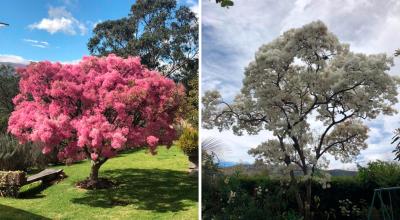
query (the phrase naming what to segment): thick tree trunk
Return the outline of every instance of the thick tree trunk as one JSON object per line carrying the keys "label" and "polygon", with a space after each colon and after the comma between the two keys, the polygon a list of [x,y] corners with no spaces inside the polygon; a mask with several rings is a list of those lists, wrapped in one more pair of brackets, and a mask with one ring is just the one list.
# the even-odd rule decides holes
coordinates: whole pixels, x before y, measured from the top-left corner
{"label": "thick tree trunk", "polygon": [[311,208],[312,198],[311,193],[312,195],[312,180],[310,179],[309,178],[306,182],[306,200],[304,206],[304,214],[305,220],[312,220]]}
{"label": "thick tree trunk", "polygon": [[298,185],[295,177],[294,172],[292,169],[290,172],[291,182],[291,186],[294,190],[296,200],[300,213],[304,213],[304,208],[302,199],[300,194]]}
{"label": "thick tree trunk", "polygon": [[96,183],[98,182],[98,178],[99,170],[101,166],[104,162],[94,161],[92,159],[91,163],[92,167],[91,165],[91,170],[89,178],[90,181]]}

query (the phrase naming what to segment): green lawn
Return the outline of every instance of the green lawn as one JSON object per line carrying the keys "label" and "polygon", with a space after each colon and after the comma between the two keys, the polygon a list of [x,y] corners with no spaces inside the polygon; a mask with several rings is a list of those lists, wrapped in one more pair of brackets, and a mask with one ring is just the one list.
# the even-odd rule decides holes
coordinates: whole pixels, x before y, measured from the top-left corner
{"label": "green lawn", "polygon": [[16,199],[6,198],[0,198],[0,219],[114,219],[198,219],[198,198],[197,177],[192,177],[187,174],[188,160],[175,146],[168,150],[160,146],[157,155],[153,156],[143,150],[122,154],[108,161],[101,167],[100,176],[110,178],[119,184],[113,189],[91,191],[76,188],[74,184],[88,176],[91,163],[87,161],[68,166],[62,166],[68,177],[57,184],[46,187],[38,183],[25,186],[21,189],[21,198]]}

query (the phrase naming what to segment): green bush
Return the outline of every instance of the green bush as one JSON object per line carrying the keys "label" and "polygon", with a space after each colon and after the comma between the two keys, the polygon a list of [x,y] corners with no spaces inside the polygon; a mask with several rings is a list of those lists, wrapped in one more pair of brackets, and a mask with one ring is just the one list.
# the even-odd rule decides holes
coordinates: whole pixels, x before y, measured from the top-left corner
{"label": "green bush", "polygon": [[388,187],[400,186],[400,164],[393,162],[387,162],[378,160],[373,162],[369,162],[366,167],[359,167],[359,171],[357,177],[360,181],[362,183],[366,185],[371,188]]}
{"label": "green bush", "polygon": [[293,220],[301,219],[300,215],[295,210],[295,204],[288,199],[291,199],[290,192],[281,187],[281,182],[276,179],[271,179],[264,176],[243,176],[240,172],[230,175],[224,175],[218,168],[218,158],[212,153],[208,153],[204,151],[202,154],[202,213],[203,219],[250,219]]}
{"label": "green bush", "polygon": [[219,176],[217,185],[219,186],[210,189],[204,182],[202,186],[207,186],[202,190],[203,206],[203,219],[269,219],[273,220],[294,219],[301,219],[300,215],[296,212],[295,202],[294,204],[291,193],[286,187],[282,187],[281,183],[277,180],[265,179],[264,180],[238,176],[234,175],[228,176]]}
{"label": "green bush", "polygon": [[205,152],[201,154],[203,159],[202,166],[202,213],[203,219],[262,219],[281,220],[285,219],[294,220],[301,219],[299,214],[295,210],[295,203],[292,202],[291,192],[284,187],[280,181],[276,179],[270,179],[265,177],[243,176],[238,172],[233,175],[223,175],[217,168],[213,155]]}
{"label": "green bush", "polygon": [[8,124],[8,119],[9,115],[7,114],[0,114],[0,133],[5,133],[7,132]]}
{"label": "green bush", "polygon": [[[236,175],[214,175],[214,183],[212,186],[203,180],[203,192],[202,196],[203,200],[203,215],[208,219],[247,219],[248,216],[252,219],[300,219],[294,194],[286,181],[282,179],[257,176],[243,176],[238,174]],[[316,182],[313,183],[313,192],[314,202],[313,211],[314,219],[365,219],[374,189],[363,185],[357,178],[338,177],[333,177],[327,188]],[[304,196],[305,190],[304,186],[300,185],[300,191]],[[203,167],[203,179],[204,177],[204,165]]]}
{"label": "green bush", "polygon": [[18,195],[19,188],[25,184],[26,180],[26,176],[25,172],[19,171],[0,171],[0,196],[8,197],[17,197]]}
{"label": "green bush", "polygon": [[189,126],[185,126],[183,129],[182,133],[176,144],[186,155],[190,155],[197,154],[198,152],[198,133],[197,129],[193,128]]}
{"label": "green bush", "polygon": [[322,187],[321,184],[315,183],[313,185],[313,194],[319,202],[314,205],[315,214],[318,219],[328,218],[331,219],[364,219],[367,215],[368,207],[373,195],[373,188],[369,188],[360,182],[357,178],[351,177],[333,177],[331,181],[328,185],[328,187]]}
{"label": "green bush", "polygon": [[9,171],[22,170],[26,171],[30,168],[34,167],[41,168],[45,167],[47,163],[47,159],[45,155],[42,154],[40,148],[36,145],[31,143],[21,144],[14,138],[6,134],[0,134],[0,170],[5,170]]}
{"label": "green bush", "polygon": [[[203,156],[202,187],[203,185],[202,195],[202,209],[204,219],[299,219],[301,215],[298,212],[295,197],[284,178],[264,176],[255,176],[241,175],[240,172],[228,175],[223,175],[213,163],[212,155],[207,155]],[[357,176],[353,177],[332,177],[330,182],[324,185],[314,181],[312,186],[313,202],[313,207],[312,207],[314,219],[339,219],[350,220],[365,219],[374,193],[374,189],[378,188],[400,186],[400,165],[397,163],[377,161],[371,162],[365,167],[360,167]],[[393,203],[393,210],[400,210],[400,192],[392,192],[391,198],[384,193],[383,199],[386,203],[391,199]],[[299,184],[300,193],[304,196],[306,186]],[[377,203],[376,209],[381,206]]]}
{"label": "green bush", "polygon": [[15,70],[12,66],[6,65],[0,65],[0,101],[1,99],[0,106],[0,133],[6,133],[8,121],[9,116],[14,109],[14,106],[12,100],[18,93],[19,76],[15,74]]}

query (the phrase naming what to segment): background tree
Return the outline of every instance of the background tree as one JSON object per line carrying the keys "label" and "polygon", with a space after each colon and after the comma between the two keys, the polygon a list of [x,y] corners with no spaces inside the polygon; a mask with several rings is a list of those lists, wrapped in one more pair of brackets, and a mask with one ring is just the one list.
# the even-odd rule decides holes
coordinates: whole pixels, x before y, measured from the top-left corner
{"label": "background tree", "polygon": [[47,157],[43,156],[39,148],[34,144],[30,143],[26,143],[22,145],[14,138],[7,134],[8,120],[14,109],[13,98],[19,93],[19,80],[20,78],[13,66],[9,65],[0,65],[0,170],[22,170],[27,171],[32,168],[44,168],[49,162],[54,164],[58,162],[57,155],[55,154],[47,155]]}
{"label": "background tree", "polygon": [[182,86],[177,86],[173,81],[162,76],[157,72],[149,70],[142,66],[138,58],[132,58],[124,59],[111,55],[103,58],[87,57],[77,65],[63,65],[58,63],[42,62],[32,64],[19,72],[21,78],[20,85],[20,93],[14,98],[15,110],[10,117],[8,130],[22,142],[32,141],[41,145],[43,154],[48,154],[55,148],[60,149],[59,155],[60,159],[72,159],[85,157],[92,160],[91,172],[88,181],[83,182],[89,188],[95,188],[99,186],[98,172],[102,164],[122,150],[128,148],[148,146],[151,152],[155,153],[157,145],[165,145],[170,146],[175,138],[175,130],[172,126],[179,114],[179,109],[185,92]]}
{"label": "background tree", "polygon": [[[232,129],[235,134],[240,135],[245,131],[249,134],[255,134],[264,129],[272,131],[275,138],[264,142],[250,153],[267,163],[284,166],[295,190],[297,204],[304,215],[305,219],[311,219],[311,205],[312,197],[311,184],[317,169],[326,166],[324,155],[329,154],[344,162],[349,162],[359,154],[360,150],[365,149],[368,129],[363,123],[363,119],[374,119],[380,114],[392,114],[396,111],[391,106],[397,102],[397,80],[386,73],[393,64],[393,60],[384,54],[368,55],[350,52],[349,45],[340,43],[336,36],[330,32],[321,21],[316,21],[297,29],[291,29],[270,43],[260,47],[254,59],[246,69],[241,92],[231,104],[224,101],[217,91],[207,91],[203,99],[203,126],[207,128]],[[301,179],[306,181],[306,194],[302,196],[296,186]],[[296,177],[293,172],[298,169],[302,171],[302,178]],[[319,128],[316,132],[310,128],[314,124],[319,123]]]}
{"label": "background tree", "polygon": [[0,65],[0,131],[1,133],[5,133],[7,129],[8,118],[13,110],[14,110],[14,106],[12,100],[18,93],[18,87],[19,77],[16,75],[15,70],[12,66],[6,65]]}
{"label": "background tree", "polygon": [[197,129],[199,124],[198,122],[199,120],[198,115],[199,97],[198,88],[199,84],[199,80],[198,75],[196,77],[190,80],[189,85],[189,89],[188,87],[189,92],[186,98],[186,103],[184,109],[185,113],[185,117],[187,120],[192,126],[193,127]]}
{"label": "background tree", "polygon": [[107,55],[111,53],[124,57],[131,56],[140,56],[142,64],[146,65],[149,69],[156,69],[161,72],[166,76],[183,83],[187,88],[189,82],[192,78],[197,77],[198,67],[198,21],[196,16],[187,6],[178,6],[175,0],[138,0],[131,8],[131,12],[128,17],[116,20],[107,21],[97,24],[93,31],[93,35],[88,44],[89,51],[94,55],[101,56]]}

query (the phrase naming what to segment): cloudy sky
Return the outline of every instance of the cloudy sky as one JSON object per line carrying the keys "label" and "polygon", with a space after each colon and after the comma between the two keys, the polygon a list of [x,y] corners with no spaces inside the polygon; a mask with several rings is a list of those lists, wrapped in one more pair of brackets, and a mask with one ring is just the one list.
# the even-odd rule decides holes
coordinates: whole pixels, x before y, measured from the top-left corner
{"label": "cloudy sky", "polygon": [[[387,53],[392,55],[396,49],[400,47],[400,1],[394,0],[383,1],[377,0],[340,0],[336,1],[326,0],[283,0],[279,1],[271,0],[235,0],[235,5],[228,9],[219,7],[215,2],[205,0],[202,4],[202,92],[212,89],[218,89],[225,100],[231,100],[239,92],[244,74],[243,70],[253,58],[255,52],[261,45],[269,42],[290,28],[296,28],[315,20],[322,20],[332,32],[336,34],[342,42],[350,43],[352,51],[367,53]],[[357,162],[363,164],[369,161],[379,159],[390,160],[394,157],[391,152],[395,146],[390,144],[391,138],[395,129],[400,126],[400,114],[393,116],[383,116],[371,121],[366,122],[370,127],[368,143],[368,149],[363,151]],[[217,138],[224,143],[224,152],[221,156],[222,160],[238,162],[252,162],[253,158],[246,154],[248,150],[272,136],[266,131],[255,136],[235,136],[229,130],[220,133],[216,130],[208,130],[202,129],[202,138],[211,137]],[[344,164],[332,159],[329,168],[354,169],[356,163]],[[400,76],[400,58],[395,58],[395,66],[389,73]],[[400,109],[399,104],[396,109]]]}
{"label": "cloudy sky", "polygon": [[[0,27],[0,62],[12,62],[26,64],[31,60],[36,61],[44,60],[68,62],[75,62],[84,56],[89,54],[86,45],[92,33],[92,29],[98,22],[126,17],[129,14],[130,6],[136,1],[132,0],[120,0],[116,1],[110,0],[39,0],[32,1],[19,0],[2,0],[0,4],[0,22],[10,23],[10,27]],[[178,3],[191,7],[193,11],[198,11],[198,5],[196,0],[182,0]]]}

